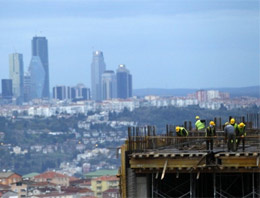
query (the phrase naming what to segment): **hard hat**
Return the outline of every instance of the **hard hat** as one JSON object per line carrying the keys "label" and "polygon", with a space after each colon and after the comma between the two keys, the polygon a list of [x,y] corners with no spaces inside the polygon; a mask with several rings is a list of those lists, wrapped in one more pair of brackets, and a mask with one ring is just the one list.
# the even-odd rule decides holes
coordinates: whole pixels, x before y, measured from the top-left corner
{"label": "hard hat", "polygon": [[235,124],[235,119],[233,117],[230,121],[230,124]]}
{"label": "hard hat", "polygon": [[195,117],[196,121],[197,120],[201,118],[198,116]]}
{"label": "hard hat", "polygon": [[215,125],[214,121],[210,121],[210,125],[215,126]]}
{"label": "hard hat", "polygon": [[242,121],[239,125],[240,128],[243,128],[245,125]]}
{"label": "hard hat", "polygon": [[180,127],[178,125],[176,128],[176,132],[179,132],[180,131]]}

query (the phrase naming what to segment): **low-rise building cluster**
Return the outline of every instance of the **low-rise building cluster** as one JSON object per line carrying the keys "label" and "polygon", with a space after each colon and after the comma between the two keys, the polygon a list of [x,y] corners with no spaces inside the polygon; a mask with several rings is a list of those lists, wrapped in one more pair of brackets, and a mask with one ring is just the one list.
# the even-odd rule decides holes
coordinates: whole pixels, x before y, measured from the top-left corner
{"label": "low-rise building cluster", "polygon": [[37,198],[43,197],[50,198],[95,198],[119,198],[119,179],[115,175],[111,175],[95,176],[82,179],[77,178],[73,177],[53,171],[48,171],[41,174],[37,173],[34,173],[22,176],[14,172],[0,172],[0,197],[6,198],[4,197],[20,198],[24,197]]}
{"label": "low-rise building cluster", "polygon": [[[26,115],[31,116],[40,116],[47,117],[54,116],[62,114],[70,115],[75,114],[88,114],[88,112],[121,112],[125,109],[132,111],[137,108],[144,107],[165,107],[169,106],[180,107],[186,107],[192,105],[199,105],[199,107],[203,108],[216,110],[222,107],[229,109],[240,108],[244,108],[249,107],[253,105],[260,106],[260,98],[248,97],[230,98],[228,93],[223,93],[216,90],[201,90],[203,91],[198,91],[194,94],[190,94],[186,97],[168,97],[150,96],[146,96],[143,98],[139,98],[135,97],[123,100],[124,99],[117,99],[105,100],[101,102],[92,101],[90,100],[73,102],[65,100],[61,101],[54,100],[50,102],[46,103],[41,100],[34,101],[28,105],[19,106],[9,105],[5,105],[1,106],[0,112],[0,116],[12,116],[15,112]],[[96,119],[90,116],[89,119]]]}

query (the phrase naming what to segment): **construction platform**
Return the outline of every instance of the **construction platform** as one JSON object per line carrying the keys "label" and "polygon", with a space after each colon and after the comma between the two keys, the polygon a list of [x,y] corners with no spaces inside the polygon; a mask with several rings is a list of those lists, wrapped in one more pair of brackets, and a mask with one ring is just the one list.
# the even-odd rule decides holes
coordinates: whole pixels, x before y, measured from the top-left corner
{"label": "construction platform", "polygon": [[[120,170],[121,196],[124,197],[216,197],[260,197],[260,130],[256,128],[247,129],[247,135],[245,141],[245,151],[242,151],[241,143],[236,152],[227,152],[223,130],[219,127],[217,133],[217,137],[213,138],[206,138],[204,133],[190,130],[190,137],[176,137],[170,129],[172,127],[167,126],[166,133],[157,135],[153,126],[147,126],[145,127],[136,127],[128,128],[128,139],[125,144],[121,147],[121,166]],[[205,142],[209,139],[213,139],[214,143],[213,151],[207,151]]]}

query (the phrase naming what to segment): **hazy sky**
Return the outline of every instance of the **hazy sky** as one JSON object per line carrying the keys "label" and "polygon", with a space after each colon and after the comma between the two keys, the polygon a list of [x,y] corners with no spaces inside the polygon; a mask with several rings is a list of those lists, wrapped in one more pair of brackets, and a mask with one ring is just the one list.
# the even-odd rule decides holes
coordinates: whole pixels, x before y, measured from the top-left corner
{"label": "hazy sky", "polygon": [[125,64],[132,74],[134,88],[195,88],[251,86],[260,84],[259,61],[260,54],[259,47],[259,0],[253,0],[83,0],[0,0],[0,79],[9,77],[8,54],[15,52],[22,53],[24,57],[24,70],[27,71],[31,56],[31,40],[34,35],[47,36],[49,47],[49,59],[50,81],[51,87],[55,85],[74,85],[81,82],[90,88],[90,67],[92,60],[92,51],[97,50],[103,51],[107,69],[116,70],[119,64]]}

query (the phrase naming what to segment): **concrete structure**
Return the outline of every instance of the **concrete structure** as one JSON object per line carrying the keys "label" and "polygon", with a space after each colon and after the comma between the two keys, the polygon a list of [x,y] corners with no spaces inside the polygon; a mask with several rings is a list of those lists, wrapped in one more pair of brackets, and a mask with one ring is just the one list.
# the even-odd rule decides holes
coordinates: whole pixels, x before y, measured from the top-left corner
{"label": "concrete structure", "polygon": [[121,147],[121,158],[120,177],[121,197],[135,197],[139,198],[150,197],[246,197],[260,197],[260,154],[259,150],[260,140],[259,134],[260,130],[259,118],[259,114],[252,116],[257,118],[255,125],[250,117],[236,117],[236,122],[244,122],[247,126],[246,147],[244,153],[240,147],[236,152],[227,152],[226,144],[224,138],[223,126],[220,119],[215,118],[217,132],[217,136],[213,138],[214,146],[212,151],[207,151],[205,141],[211,137],[205,137],[205,132],[196,132],[191,129],[191,124],[184,123],[184,127],[189,129],[189,137],[177,137],[175,134],[175,126],[166,125],[166,134],[156,135],[156,131],[154,126],[140,127],[128,127],[128,139],[125,144]]}
{"label": "concrete structure", "polygon": [[17,100],[18,104],[21,104],[23,101],[23,80],[24,72],[23,59],[23,55],[18,53],[14,53],[9,55],[9,78],[12,80],[13,96],[18,99]]}
{"label": "concrete structure", "polygon": [[116,73],[117,83],[117,98],[120,98],[125,99],[131,97],[132,97],[132,76],[129,71],[129,70],[126,69],[125,65],[121,64],[120,64],[118,68]]}
{"label": "concrete structure", "polygon": [[11,99],[13,95],[12,88],[12,80],[10,79],[2,79],[2,97],[5,99]]}
{"label": "concrete structure", "polygon": [[106,70],[106,66],[104,61],[103,52],[99,51],[95,51],[94,53],[93,51],[93,57],[91,67],[91,85],[92,99],[94,100],[101,101],[102,99],[101,79],[102,73]]}
{"label": "concrete structure", "polygon": [[47,98],[48,99],[50,95],[49,90],[49,68],[48,51],[48,42],[46,38],[47,37],[40,37],[34,36],[32,42],[32,56],[36,56],[40,57],[45,73],[44,87],[43,92],[43,98]]}
{"label": "concrete structure", "polygon": [[45,78],[45,71],[43,65],[39,56],[32,56],[29,68],[30,78],[31,89],[30,90],[30,99],[40,98],[44,98],[44,88]]}
{"label": "concrete structure", "polygon": [[106,70],[102,75],[102,98],[103,100],[107,100],[118,97],[117,96],[117,90],[116,77],[114,71],[110,70]]}

